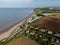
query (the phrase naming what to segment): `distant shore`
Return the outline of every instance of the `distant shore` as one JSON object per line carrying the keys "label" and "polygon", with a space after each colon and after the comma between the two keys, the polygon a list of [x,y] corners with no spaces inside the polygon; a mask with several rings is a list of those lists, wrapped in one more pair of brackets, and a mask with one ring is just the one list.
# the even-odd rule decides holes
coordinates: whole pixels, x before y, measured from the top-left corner
{"label": "distant shore", "polygon": [[4,30],[0,32],[0,40],[8,37],[12,31],[16,28],[18,27],[16,26],[19,26],[23,24],[33,15],[33,10],[28,16],[21,20],[11,25],[4,29],[2,29]]}

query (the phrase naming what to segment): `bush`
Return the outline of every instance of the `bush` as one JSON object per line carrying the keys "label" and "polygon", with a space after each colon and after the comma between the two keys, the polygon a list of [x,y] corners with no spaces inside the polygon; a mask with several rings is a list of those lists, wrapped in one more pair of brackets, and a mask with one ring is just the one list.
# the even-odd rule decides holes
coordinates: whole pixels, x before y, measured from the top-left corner
{"label": "bush", "polygon": [[45,15],[39,14],[36,15],[39,16],[43,16]]}

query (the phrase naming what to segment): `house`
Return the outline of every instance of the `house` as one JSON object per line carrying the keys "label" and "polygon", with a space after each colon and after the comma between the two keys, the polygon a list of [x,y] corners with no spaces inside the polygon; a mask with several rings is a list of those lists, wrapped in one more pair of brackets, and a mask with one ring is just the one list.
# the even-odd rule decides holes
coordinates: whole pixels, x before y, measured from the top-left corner
{"label": "house", "polygon": [[42,13],[42,15],[47,16],[51,16],[53,14],[47,13]]}

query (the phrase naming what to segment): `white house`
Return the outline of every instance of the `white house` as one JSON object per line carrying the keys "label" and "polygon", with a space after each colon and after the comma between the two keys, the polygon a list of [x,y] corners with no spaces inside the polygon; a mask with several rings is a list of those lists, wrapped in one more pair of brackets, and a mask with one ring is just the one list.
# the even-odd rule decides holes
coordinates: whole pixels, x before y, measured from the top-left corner
{"label": "white house", "polygon": [[42,13],[42,15],[47,16],[51,16],[53,14],[47,13]]}

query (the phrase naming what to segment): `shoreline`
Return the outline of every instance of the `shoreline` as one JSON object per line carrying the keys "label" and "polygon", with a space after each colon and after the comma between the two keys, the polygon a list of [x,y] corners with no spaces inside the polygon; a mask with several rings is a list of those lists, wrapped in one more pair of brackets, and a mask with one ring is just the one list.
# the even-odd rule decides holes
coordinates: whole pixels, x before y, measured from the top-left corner
{"label": "shoreline", "polygon": [[23,24],[32,16],[34,11],[30,13],[29,14],[29,15],[21,20],[11,25],[4,29],[2,29],[4,30],[0,32],[0,40],[5,38],[9,37],[10,33],[18,26],[22,25]]}
{"label": "shoreline", "polygon": [[5,32],[9,30],[16,25],[25,19],[26,19],[31,16],[34,11],[32,11],[28,14],[29,15],[24,18],[15,22],[16,23],[11,24],[4,28],[0,29],[0,34]]}

